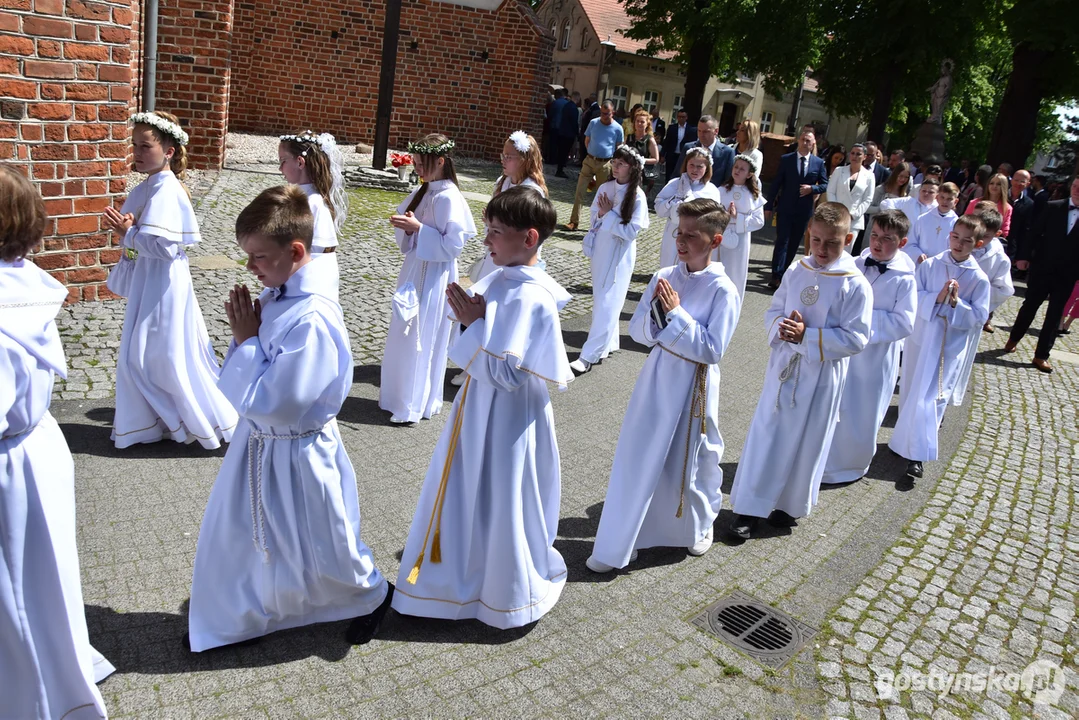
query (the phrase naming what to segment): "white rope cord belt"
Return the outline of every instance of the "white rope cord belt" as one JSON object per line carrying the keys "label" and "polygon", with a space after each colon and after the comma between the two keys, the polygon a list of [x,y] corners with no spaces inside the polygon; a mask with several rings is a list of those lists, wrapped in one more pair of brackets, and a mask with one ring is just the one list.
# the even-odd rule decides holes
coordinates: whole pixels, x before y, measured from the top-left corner
{"label": "white rope cord belt", "polygon": [[0,442],[5,442],[26,436],[33,432],[37,427],[37,423],[22,431],[10,434],[0,436]]}
{"label": "white rope cord belt", "polygon": [[305,438],[317,435],[325,429],[321,427],[299,434],[278,434],[266,433],[252,429],[248,439],[248,474],[253,532],[253,542],[256,550],[262,553],[265,561],[269,561],[269,550],[266,544],[266,536],[264,526],[265,515],[262,497],[262,469],[265,440],[293,440]]}
{"label": "white rope cord belt", "polygon": [[780,407],[780,395],[784,385],[793,375],[794,381],[791,398],[791,407],[794,408],[796,404],[795,397],[797,390],[800,377],[800,366],[801,354],[796,352],[792,356],[785,367],[781,371],[779,375],[779,386],[777,390],[775,405],[775,411],[778,411]]}

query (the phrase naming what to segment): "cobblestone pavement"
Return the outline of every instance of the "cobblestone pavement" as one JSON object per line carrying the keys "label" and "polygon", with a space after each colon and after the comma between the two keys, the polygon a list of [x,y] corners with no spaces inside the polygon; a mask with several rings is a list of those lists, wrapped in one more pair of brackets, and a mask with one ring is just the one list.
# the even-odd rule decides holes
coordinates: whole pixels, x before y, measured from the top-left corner
{"label": "cobblestone pavement", "polygon": [[[645,355],[631,343],[553,399],[564,475],[558,547],[569,567],[568,585],[555,608],[535,626],[502,633],[473,622],[426,621],[390,614],[378,639],[359,649],[345,645],[342,622],[278,633],[253,647],[190,655],[179,649],[202,510],[224,453],[160,443],[117,451],[109,441],[112,389],[104,359],[115,356],[122,302],[75,306],[65,315],[64,333],[73,367],[101,379],[53,408],[76,458],[79,543],[91,640],[119,669],[100,687],[114,717],[720,717],[1076,717],[1074,613],[1078,543],[1072,530],[1074,455],[1079,454],[1075,408],[1079,378],[1076,336],[1061,339],[1054,376],[1044,377],[1026,365],[1033,339],[1016,355],[999,357],[1002,334],[983,336],[989,348],[977,366],[968,407],[950,410],[942,432],[942,458],[912,490],[896,484],[904,465],[882,447],[865,481],[825,491],[811,518],[740,546],[718,543],[701,559],[680,550],[646,550],[628,572],[596,577],[583,567],[595,534],[621,419]],[[355,383],[338,422],[357,473],[365,539],[387,577],[394,579],[423,476],[446,415],[407,428],[391,427],[377,407],[378,364],[385,327],[385,307],[400,258],[383,219],[401,196],[367,191],[355,195],[343,251],[343,298],[356,356]],[[761,291],[771,247],[766,229],[755,241],[743,318],[725,360],[720,403],[728,490],[762,383],[767,348],[761,318],[770,296]],[[255,192],[279,181],[273,174],[228,170],[197,198],[205,239],[193,261],[197,291],[216,346],[224,348],[225,330],[218,303],[227,286],[244,276],[230,232],[232,218]],[[770,670],[696,629],[689,621],[705,607],[736,588],[774,605],[822,632],[781,670]],[[879,694],[873,683],[889,670],[1019,670],[1038,657],[1068,667],[1067,690],[1054,708],[1034,708],[1019,692]],[[553,274],[575,293],[562,324],[571,353],[583,343],[588,324],[588,267],[572,245],[580,233],[560,236],[544,251]],[[657,263],[658,222],[642,244],[630,305]],[[493,168],[464,167],[464,191],[488,194]],[[564,220],[573,181],[555,180],[552,189]],[[1013,300],[998,313],[998,327],[1009,325],[1019,302]],[[887,442],[895,408],[880,439]]]}
{"label": "cobblestone pavement", "polygon": [[[1079,386],[1073,337],[1061,338],[1056,356],[1069,357],[1049,379],[1023,363],[1033,351],[1033,338],[1026,339],[1016,356],[1002,355],[1006,334],[983,335],[983,362],[975,366],[976,391],[965,438],[921,513],[903,531],[880,565],[844,600],[828,624],[825,643],[817,650],[819,676],[830,699],[826,710],[832,716],[894,719],[909,717],[958,718],[1079,717],[1075,660],[1079,642],[1075,621],[1079,584],[1079,511],[1075,498],[1075,482],[1079,474],[1079,431],[1075,417]],[[905,688],[900,678],[1020,674],[1036,659],[1067,669],[1067,690],[1056,707],[1036,707],[1016,689],[945,693]],[[1019,303],[1013,300],[998,317],[998,326],[1010,327]]]}
{"label": "cobblestone pavement", "polygon": [[[379,363],[383,351],[389,318],[388,308],[402,260],[387,220],[405,196],[401,193],[363,189],[350,191],[350,210],[340,245],[341,297],[357,363]],[[214,346],[222,355],[230,337],[222,302],[236,282],[259,285],[243,266],[243,255],[236,244],[233,227],[240,210],[263,189],[283,182],[274,164],[249,164],[214,173],[193,173],[192,190],[203,240],[189,252],[196,292]],[[113,395],[113,377],[125,304],[123,300],[76,304],[63,309],[58,322],[69,358],[69,378],[56,383],[55,394],[58,399],[101,399]],[[545,245],[543,255],[553,276],[576,297],[563,314],[564,319],[589,313],[591,308],[590,275],[587,262],[579,250],[582,234],[559,231]],[[461,184],[468,197],[478,227],[482,227],[481,212],[501,170],[494,164],[473,163],[462,166]],[[568,218],[574,186],[567,180],[550,178],[552,196],[563,218]],[[654,223],[641,239],[638,251],[645,262],[652,255],[656,264],[663,220]],[[460,260],[462,274],[484,253],[480,241],[468,242]],[[639,292],[645,286],[637,280],[634,288]]]}

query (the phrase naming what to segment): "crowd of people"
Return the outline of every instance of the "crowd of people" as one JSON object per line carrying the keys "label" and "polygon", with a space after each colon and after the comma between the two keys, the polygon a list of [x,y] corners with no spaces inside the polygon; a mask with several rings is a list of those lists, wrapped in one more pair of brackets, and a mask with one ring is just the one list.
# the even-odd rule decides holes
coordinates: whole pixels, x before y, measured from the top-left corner
{"label": "crowd of people", "polygon": [[[561,470],[548,384],[562,390],[620,348],[620,317],[636,261],[636,238],[650,225],[649,192],[663,162],[668,176],[655,197],[655,215],[665,219],[660,263],[629,322],[629,334],[649,349],[622,423],[589,569],[600,574],[628,566],[645,547],[684,547],[692,557],[708,552],[723,499],[719,392],[721,360],[742,317],[751,235],[778,212],[772,299],[763,321],[772,353],[729,499],[735,517],[725,531],[735,540],[750,539],[762,520],[791,527],[810,514],[822,483],[846,483],[865,477],[899,377],[899,417],[889,447],[906,460],[911,483],[937,455],[937,433],[946,407],[961,402],[981,334],[993,310],[1013,292],[1008,247],[1030,275],[1027,296],[1008,344],[1013,350],[1046,297],[1051,305],[1034,360],[1043,371],[1078,271],[1079,178],[1070,185],[1071,202],[1023,200],[1024,172],[985,174],[970,193],[941,167],[897,157],[888,173],[873,142],[817,154],[814,131],[804,128],[768,190],[762,193],[758,127],[742,122],[732,148],[717,137],[715,119],[705,115],[694,129],[681,120],[657,141],[655,118],[638,109],[623,129],[608,103],[593,103],[597,115],[584,125],[582,169],[570,224],[575,230],[584,196],[596,185],[582,248],[590,264],[594,302],[587,340],[572,362],[563,344],[559,313],[572,296],[545,272],[540,248],[557,227],[544,176],[541,142],[519,130],[503,142],[501,174],[483,213],[485,255],[469,269],[470,287],[459,284],[458,256],[480,232],[457,182],[452,138],[430,133],[408,147],[421,182],[388,220],[403,260],[392,298],[378,403],[392,424],[416,423],[440,413],[448,362],[461,368],[451,381],[460,386],[423,481],[396,584],[382,575],[362,538],[356,476],[335,421],[353,382],[351,347],[338,295],[338,236],[347,213],[339,153],[332,135],[306,132],[279,138],[281,185],[262,192],[235,219],[236,240],[263,292],[236,285],[224,303],[233,339],[219,365],[193,291],[186,249],[199,241],[198,223],[183,183],[188,135],[168,112],[140,113],[131,118],[134,166],[149,177],[102,220],[120,238],[124,257],[109,275],[109,289],[128,299],[117,360],[115,446],[164,441],[229,446],[208,500],[197,543],[185,647],[193,652],[251,643],[276,630],[348,619],[347,642],[368,643],[391,606],[404,615],[480,621],[501,629],[536,622],[556,604],[566,584],[567,566],[554,544],[559,523]],[[62,433],[48,411],[54,379],[67,371],[55,317],[67,292],[31,261],[47,225],[43,200],[28,179],[0,165],[0,365],[11,380],[0,384],[0,552],[0,619],[3,698],[16,717],[105,717],[97,685],[113,668],[90,645],[82,603],[74,523],[74,465]],[[558,175],[573,149],[568,133],[556,144]]]}

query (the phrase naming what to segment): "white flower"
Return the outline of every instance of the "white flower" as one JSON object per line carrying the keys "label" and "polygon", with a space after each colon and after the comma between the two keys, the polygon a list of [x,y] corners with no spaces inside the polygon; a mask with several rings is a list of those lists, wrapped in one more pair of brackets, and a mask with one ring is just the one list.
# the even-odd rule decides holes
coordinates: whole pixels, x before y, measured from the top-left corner
{"label": "white flower", "polygon": [[645,158],[632,147],[626,144],[623,144],[618,147],[624,150],[630,154],[636,161],[638,165],[642,168],[645,166]]}
{"label": "white flower", "polygon": [[525,154],[529,152],[531,148],[531,142],[528,136],[525,132],[519,130],[514,132],[509,136],[509,140],[520,153]]}
{"label": "white flower", "polygon": [[166,134],[176,141],[180,146],[186,146],[189,141],[189,136],[180,126],[154,113],[143,112],[131,115],[130,122],[133,124],[142,124],[149,125]]}

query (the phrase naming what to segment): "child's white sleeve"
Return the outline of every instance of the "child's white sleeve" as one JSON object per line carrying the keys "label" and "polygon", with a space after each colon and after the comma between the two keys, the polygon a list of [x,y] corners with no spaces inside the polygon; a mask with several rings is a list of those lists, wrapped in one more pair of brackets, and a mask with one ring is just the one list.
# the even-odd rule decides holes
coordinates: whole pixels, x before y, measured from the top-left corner
{"label": "child's white sleeve", "polygon": [[661,345],[675,353],[694,362],[706,364],[718,364],[729,343],[737,324],[741,302],[741,298],[736,290],[724,287],[716,296],[706,326],[699,323],[680,305],[667,314],[668,325],[659,333],[658,339]]}
{"label": "child's white sleeve", "polygon": [[471,223],[462,214],[469,211],[465,200],[458,206],[449,195],[441,195],[435,199],[433,207],[434,221],[433,225],[423,224],[418,232],[414,235],[416,244],[415,249],[418,258],[425,261],[440,262],[451,262],[459,256],[466,241],[476,233],[469,229]]}
{"label": "child's white sleeve", "polygon": [[970,302],[965,301],[962,297],[958,298],[956,306],[952,307],[949,302],[942,303],[939,307],[938,315],[947,319],[950,327],[962,330],[971,330],[982,327],[988,319],[991,288],[989,281],[983,277],[979,277]]}
{"label": "child's white sleeve", "polygon": [[655,293],[658,276],[654,275],[642,296],[629,322],[629,332],[632,339],[641,344],[650,347],[654,346],[657,342],[658,328],[652,318],[651,309],[651,303]]}
{"label": "child's white sleeve", "polygon": [[240,415],[260,424],[275,425],[295,425],[337,379],[340,350],[317,315],[311,314],[288,332],[273,358],[267,357],[257,336],[231,348],[221,371],[218,387]]}
{"label": "child's white sleeve", "polygon": [[913,275],[903,275],[897,282],[896,299],[891,309],[873,309],[870,344],[893,343],[912,334],[917,312],[917,299],[916,282]]}
{"label": "child's white sleeve", "polygon": [[[639,233],[649,227],[649,218],[646,198],[642,189],[637,188],[632,217],[629,223],[621,223],[620,204],[609,211],[617,214],[620,221],[612,225],[612,235],[626,241],[633,242]],[[627,193],[631,191],[627,189]]]}
{"label": "child's white sleeve", "polygon": [[680,183],[680,178],[673,178],[657,195],[655,199],[655,209],[657,216],[672,219],[677,219],[676,209],[680,203],[677,197],[677,190]]}
{"label": "child's white sleeve", "polygon": [[149,257],[165,260],[171,260],[179,256],[183,245],[154,234],[151,229],[133,228],[130,238],[132,246],[138,251],[140,255],[144,254]]}

